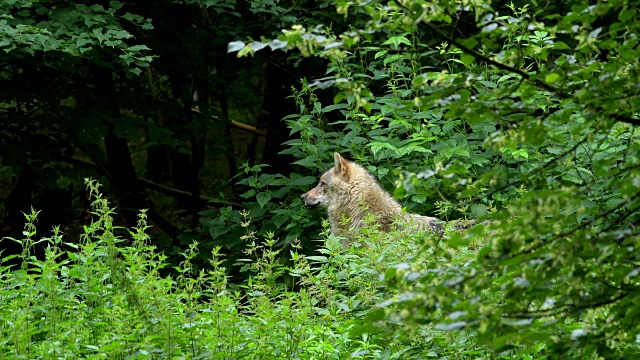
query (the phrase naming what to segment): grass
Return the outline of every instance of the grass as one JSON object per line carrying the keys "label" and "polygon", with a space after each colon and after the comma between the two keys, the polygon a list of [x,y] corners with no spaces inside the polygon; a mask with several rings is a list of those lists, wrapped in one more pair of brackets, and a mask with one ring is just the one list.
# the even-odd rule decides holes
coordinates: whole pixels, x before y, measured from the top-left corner
{"label": "grass", "polygon": [[[57,229],[51,237],[38,240],[46,244],[46,258],[42,261],[30,256],[30,248],[36,243],[34,225],[37,214],[28,214],[23,239],[10,239],[23,245],[23,267],[16,269],[2,268],[0,287],[0,358],[13,359],[240,359],[326,359],[467,358],[458,356],[455,348],[462,346],[480,351],[468,335],[453,335],[433,330],[429,325],[410,330],[389,321],[378,321],[376,327],[363,320],[389,294],[380,278],[389,265],[407,260],[417,253],[418,245],[412,244],[408,236],[390,238],[388,234],[371,231],[349,250],[343,249],[338,239],[326,233],[326,244],[317,256],[299,256],[295,244],[289,255],[293,262],[285,264],[272,236],[260,240],[249,230],[243,238],[246,257],[239,264],[249,276],[245,284],[229,284],[217,247],[211,253],[209,270],[194,270],[193,261],[198,253],[197,243],[192,244],[170,278],[160,274],[166,266],[165,257],[155,249],[148,235],[145,213],[141,212],[138,224],[125,239],[114,235],[113,210],[99,192],[98,184],[88,181],[93,203],[93,218],[78,241],[66,241]],[[244,213],[246,227],[251,222]]]}

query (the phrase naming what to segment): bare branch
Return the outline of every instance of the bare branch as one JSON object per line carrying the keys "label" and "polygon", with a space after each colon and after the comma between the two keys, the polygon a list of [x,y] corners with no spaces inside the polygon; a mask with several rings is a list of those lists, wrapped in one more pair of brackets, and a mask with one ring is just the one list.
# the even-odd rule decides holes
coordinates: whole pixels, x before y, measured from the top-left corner
{"label": "bare branch", "polygon": [[[231,124],[236,127],[256,134],[262,136],[266,136],[267,132],[268,131],[264,129],[260,129],[254,126],[250,125],[234,120],[229,119]],[[199,109],[195,108],[191,108],[192,112],[200,114],[202,113]],[[213,116],[212,114],[211,118],[216,120],[220,120],[221,119],[217,116]]]}
{"label": "bare branch", "polygon": [[[143,185],[147,188],[163,194],[175,197],[187,197],[191,198],[192,194],[189,192],[173,188],[153,182],[144,178],[138,177],[137,180]],[[227,206],[230,205],[234,207],[243,209],[247,207],[242,204],[230,201],[225,201],[212,198],[200,195],[199,200],[210,203]]]}
{"label": "bare branch", "polygon": [[612,304],[624,298],[628,295],[625,291],[618,294],[618,295],[606,300],[586,304],[578,306],[574,304],[563,304],[553,308],[541,310],[536,310],[532,311],[524,310],[517,312],[507,312],[502,315],[505,317],[520,319],[537,318],[555,316],[569,309],[582,310],[604,306]]}
{"label": "bare branch", "polygon": [[[137,179],[145,188],[167,195],[175,197],[186,197],[191,198],[192,194],[186,191],[180,190],[156,183],[141,177],[137,177]],[[91,162],[75,158],[65,158],[64,161],[68,163],[80,165],[94,169],[102,173],[109,179],[110,175],[105,169]],[[205,202],[223,206],[231,206],[243,209],[247,207],[242,204],[230,201],[224,201],[200,195],[198,200]]]}

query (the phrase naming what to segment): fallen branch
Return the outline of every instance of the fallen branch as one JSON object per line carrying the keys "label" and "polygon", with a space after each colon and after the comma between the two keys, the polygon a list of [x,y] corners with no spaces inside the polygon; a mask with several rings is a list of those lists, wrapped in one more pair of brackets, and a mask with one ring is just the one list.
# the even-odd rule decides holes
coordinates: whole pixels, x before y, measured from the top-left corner
{"label": "fallen branch", "polygon": [[[192,194],[189,192],[169,187],[164,185],[158,184],[144,178],[138,177],[138,181],[147,188],[151,190],[171,196],[178,197],[187,197],[191,198]],[[235,207],[244,209],[246,206],[242,204],[230,201],[226,201],[212,198],[200,195],[199,198],[202,202],[213,203],[217,205],[230,205]]]}
{"label": "fallen branch", "polygon": [[[256,134],[262,136],[266,136],[267,132],[268,131],[264,129],[260,129],[254,126],[250,125],[234,120],[230,119],[230,123],[235,126],[239,128]],[[192,108],[192,111],[199,114],[203,114],[200,110],[196,108]],[[217,116],[212,115],[211,118],[217,120],[222,120]]]}
{"label": "fallen branch", "polygon": [[[137,179],[145,188],[167,195],[175,197],[186,197],[191,198],[192,194],[189,192],[173,188],[163,185],[155,183],[147,179],[138,176]],[[104,174],[109,179],[110,175],[104,167],[101,167],[91,162],[75,158],[65,158],[65,161],[72,164],[76,164],[92,168]],[[203,202],[226,206],[230,205],[237,208],[246,209],[245,205],[236,202],[220,200],[200,195],[199,198]]]}

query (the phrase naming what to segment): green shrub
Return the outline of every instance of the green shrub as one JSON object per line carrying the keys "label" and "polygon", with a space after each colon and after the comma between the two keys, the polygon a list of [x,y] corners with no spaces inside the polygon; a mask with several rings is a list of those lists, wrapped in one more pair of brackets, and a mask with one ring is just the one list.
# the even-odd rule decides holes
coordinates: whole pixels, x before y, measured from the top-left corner
{"label": "green shrub", "polygon": [[461,353],[458,347],[473,348],[471,337],[465,340],[426,326],[389,335],[389,331],[404,329],[398,323],[384,321],[371,328],[363,319],[389,295],[380,277],[390,263],[430,258],[432,251],[420,251],[420,246],[407,234],[385,234],[367,229],[348,250],[340,246],[340,240],[329,234],[325,226],[326,243],[315,257],[298,254],[299,242],[292,243],[291,264],[285,264],[276,247],[277,240],[270,235],[260,240],[250,226],[249,212],[240,213],[245,234],[240,240],[246,245],[245,257],[238,262],[249,279],[239,287],[229,284],[218,246],[209,255],[209,270],[195,269],[192,264],[198,253],[198,243],[192,243],[171,278],[161,276],[167,258],[156,251],[145,231],[149,227],[143,210],[137,228],[129,229],[127,237],[115,236],[123,231],[113,226],[113,210],[102,196],[98,183],[87,181],[93,201],[93,219],[78,242],[67,241],[57,229],[51,238],[42,239],[47,245],[45,260],[37,259],[27,251],[34,243],[33,223],[37,218],[29,214],[24,239],[20,240],[25,248],[23,268],[11,270],[4,266],[1,273],[0,296],[4,305],[0,311],[1,352],[4,358],[50,359],[57,358],[162,359],[166,358],[247,359],[372,359],[423,358],[424,353],[434,357]]}
{"label": "green shrub", "polygon": [[365,165],[387,185],[389,180],[396,182],[395,196],[424,213],[437,213],[443,218],[471,217],[491,220],[490,233],[482,234],[480,228],[451,237],[447,246],[462,254],[470,245],[476,250],[471,260],[459,263],[446,247],[430,244],[437,251],[430,261],[411,262],[388,271],[387,283],[398,291],[373,318],[391,319],[413,327],[428,323],[457,335],[465,331],[486,347],[493,356],[538,356],[586,358],[637,358],[639,353],[640,317],[638,306],[639,268],[637,223],[640,217],[638,111],[640,104],[638,93],[638,2],[594,2],[574,0],[551,6],[482,1],[464,2],[414,0],[399,2],[338,0],[337,11],[359,25],[335,35],[330,26],[284,28],[277,39],[247,44],[237,55],[244,56],[276,43],[300,49],[302,55],[328,59],[327,77],[313,83],[318,88],[335,88],[334,104],[322,104],[303,86],[306,102],[300,102],[300,113],[290,116],[290,128],[301,137],[290,141],[288,151],[304,166],[317,169],[329,150],[343,150]]}

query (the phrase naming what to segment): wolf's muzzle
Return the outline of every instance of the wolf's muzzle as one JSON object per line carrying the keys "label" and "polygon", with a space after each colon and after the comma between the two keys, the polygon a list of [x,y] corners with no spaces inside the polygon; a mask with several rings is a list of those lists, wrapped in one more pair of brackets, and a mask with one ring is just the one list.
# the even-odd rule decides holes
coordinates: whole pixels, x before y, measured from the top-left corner
{"label": "wolf's muzzle", "polygon": [[314,208],[320,205],[320,201],[316,200],[311,202],[306,194],[304,194],[300,196],[301,199],[305,208]]}

